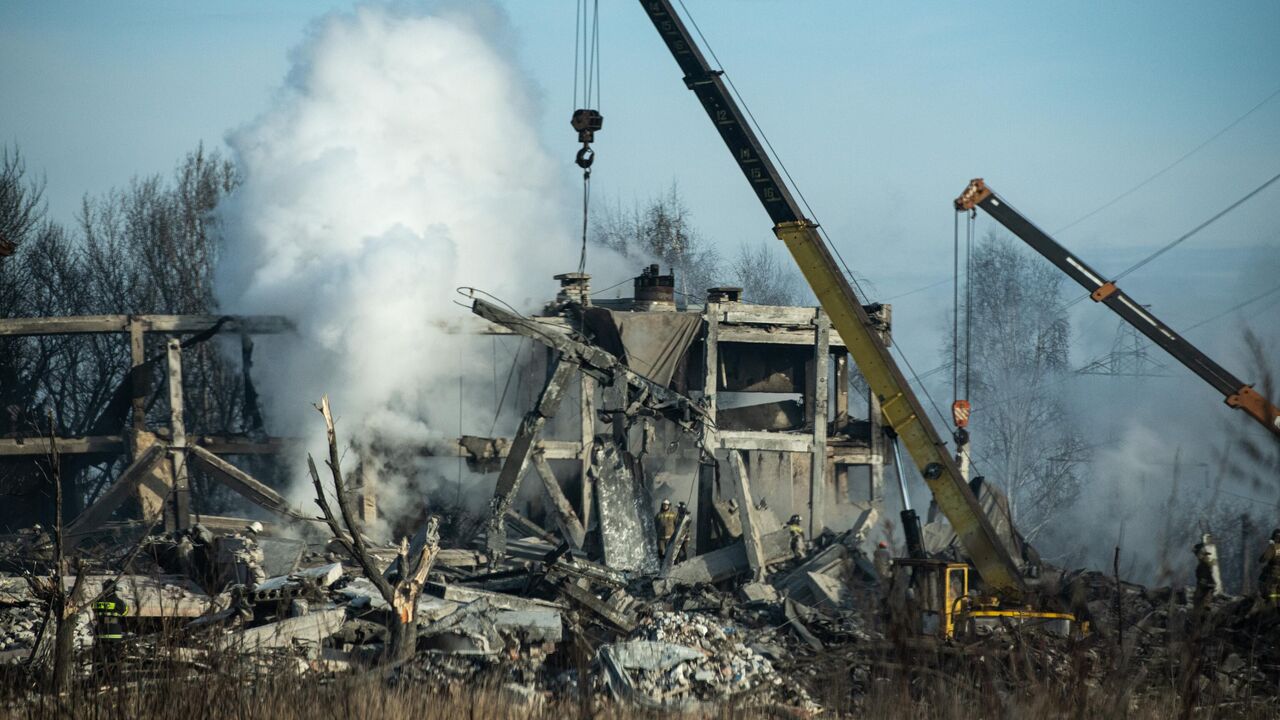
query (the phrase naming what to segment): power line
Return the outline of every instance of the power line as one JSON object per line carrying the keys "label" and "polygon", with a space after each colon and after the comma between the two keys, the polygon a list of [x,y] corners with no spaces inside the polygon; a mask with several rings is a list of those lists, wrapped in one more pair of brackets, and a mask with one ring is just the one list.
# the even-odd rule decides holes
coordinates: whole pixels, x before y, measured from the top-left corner
{"label": "power line", "polygon": [[937,287],[950,283],[951,279],[945,279],[908,291],[886,298],[879,302],[889,302]]}
{"label": "power line", "polygon": [[1209,138],[1168,165],[1099,207],[1054,232],[1055,234],[1063,232],[1104,210],[1112,206],[1166,173],[1223,135],[1259,109],[1275,98],[1280,95],[1279,88]]}
{"label": "power line", "polygon": [[1249,200],[1266,188],[1280,179],[1280,174],[1276,174],[1259,186],[1215,215],[1196,227],[1120,273],[1112,280],[1118,280],[1138,269],[1215,222]]}
{"label": "power line", "polygon": [[[1152,261],[1169,250],[1187,240],[1237,208],[1280,179],[1280,174],[1276,174],[1259,186],[1200,224],[1139,261],[1114,277],[1112,281],[1119,280]],[[1062,306],[1061,311],[1067,310],[1092,295],[1085,293]]]}
{"label": "power line", "polygon": [[1280,290],[1280,285],[1277,285],[1262,293],[1258,294],[1223,311],[1183,329],[1182,332],[1185,333],[1232,313],[1244,307],[1275,293]]}

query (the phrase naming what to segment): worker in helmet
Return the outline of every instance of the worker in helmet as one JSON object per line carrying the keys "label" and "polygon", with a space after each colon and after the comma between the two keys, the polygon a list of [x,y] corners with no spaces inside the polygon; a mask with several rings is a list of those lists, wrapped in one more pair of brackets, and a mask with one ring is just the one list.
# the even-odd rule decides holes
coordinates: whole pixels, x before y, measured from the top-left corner
{"label": "worker in helmet", "polygon": [[886,541],[882,540],[878,542],[876,549],[873,554],[873,565],[881,583],[887,585],[890,579],[892,564],[892,556]]}
{"label": "worker in helmet", "polygon": [[118,678],[123,658],[124,628],[122,618],[128,614],[129,608],[119,594],[116,579],[109,579],[103,586],[102,593],[93,604],[94,624],[94,642],[93,651],[95,663],[95,670],[102,682],[110,682]]}
{"label": "worker in helmet", "polygon": [[802,517],[798,514],[793,514],[789,519],[785,527],[789,534],[789,544],[792,555],[796,560],[802,560],[807,553],[807,544],[802,523]]}
{"label": "worker in helmet", "polygon": [[[675,560],[675,562],[683,562],[688,559],[688,555],[689,533],[686,532],[680,544]],[[688,505],[682,501],[677,503],[676,513],[678,518],[677,525],[689,514]]]}
{"label": "worker in helmet", "polygon": [[1270,604],[1274,607],[1280,607],[1280,529],[1274,529],[1271,535],[1270,541],[1259,561],[1260,570],[1259,585],[1259,591],[1262,600]]}
{"label": "worker in helmet", "polygon": [[660,559],[665,559],[667,547],[675,533],[679,518],[678,514],[672,508],[670,500],[664,499],[661,503],[660,509],[655,518],[655,527],[658,538],[658,550]]}
{"label": "worker in helmet", "polygon": [[1192,550],[1198,562],[1195,573],[1195,585],[1194,604],[1197,609],[1204,607],[1217,591],[1213,570],[1213,556],[1206,543],[1196,543]]}

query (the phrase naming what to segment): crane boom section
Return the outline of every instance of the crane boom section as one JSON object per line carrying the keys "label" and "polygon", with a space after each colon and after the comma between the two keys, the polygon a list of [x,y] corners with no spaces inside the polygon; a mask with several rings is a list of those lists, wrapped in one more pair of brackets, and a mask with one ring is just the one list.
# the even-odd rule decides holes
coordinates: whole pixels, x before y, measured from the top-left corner
{"label": "crane boom section", "polygon": [[1026,590],[1022,576],[921,405],[872,324],[866,312],[813,223],[806,218],[718,72],[712,69],[668,0],[640,0],[643,7],[685,75],[685,84],[695,93],[773,222],[775,234],[783,240],[874,394],[880,399],[884,421],[895,431],[927,483],[942,513],[946,516],[988,588],[1010,600],[1021,599]]}
{"label": "crane boom section", "polygon": [[1158,319],[1124,292],[1036,226],[994,192],[980,179],[974,179],[954,204],[958,212],[980,208],[1069,276],[1088,292],[1094,301],[1102,303],[1223,395],[1227,405],[1243,410],[1274,434],[1280,437],[1280,409]]}

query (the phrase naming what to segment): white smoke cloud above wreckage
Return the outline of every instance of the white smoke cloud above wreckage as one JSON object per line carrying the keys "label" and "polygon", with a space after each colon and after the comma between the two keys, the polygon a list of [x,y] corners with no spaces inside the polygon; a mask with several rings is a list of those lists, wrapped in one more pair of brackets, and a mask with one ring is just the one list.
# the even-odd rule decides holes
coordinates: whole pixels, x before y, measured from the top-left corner
{"label": "white smoke cloud above wreckage", "polygon": [[297,323],[298,336],[260,340],[255,367],[272,431],[312,438],[311,451],[323,450],[323,427],[311,404],[330,394],[343,438],[359,444],[423,445],[458,431],[460,379],[490,378],[491,342],[450,332],[470,316],[454,302],[456,286],[479,285],[518,307],[530,308],[553,293],[552,275],[577,263],[577,248],[557,194],[564,177],[535,132],[529,84],[502,49],[510,45],[504,16],[483,2],[428,11],[369,5],[320,19],[292,55],[292,68],[269,110],[228,137],[244,182],[219,210],[224,242],[217,273],[219,297],[225,312],[287,315]]}

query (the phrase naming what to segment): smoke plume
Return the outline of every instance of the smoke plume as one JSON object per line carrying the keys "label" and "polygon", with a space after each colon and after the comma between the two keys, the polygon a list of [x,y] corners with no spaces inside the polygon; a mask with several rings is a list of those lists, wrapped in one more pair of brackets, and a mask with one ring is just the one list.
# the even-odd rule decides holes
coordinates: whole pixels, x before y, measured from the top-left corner
{"label": "smoke plume", "polygon": [[506,18],[485,3],[414,10],[370,4],[319,19],[291,56],[292,67],[270,108],[228,137],[244,182],[219,210],[225,238],[217,275],[219,298],[226,312],[287,315],[297,323],[297,335],[261,339],[256,367],[272,432],[305,436],[312,454],[323,455],[323,425],[311,405],[328,392],[338,417],[340,437],[356,446],[422,446],[458,431],[461,385],[489,381],[491,342],[455,332],[471,315],[455,303],[457,286],[481,286],[523,310],[552,295],[552,274],[576,266],[576,246],[556,191],[564,177],[534,131],[535,110],[526,81],[505,54]]}

